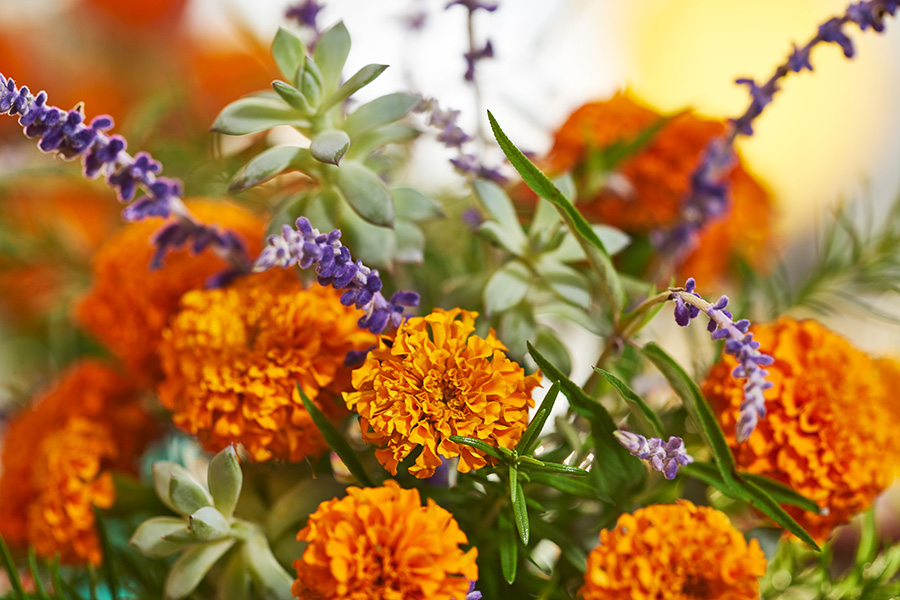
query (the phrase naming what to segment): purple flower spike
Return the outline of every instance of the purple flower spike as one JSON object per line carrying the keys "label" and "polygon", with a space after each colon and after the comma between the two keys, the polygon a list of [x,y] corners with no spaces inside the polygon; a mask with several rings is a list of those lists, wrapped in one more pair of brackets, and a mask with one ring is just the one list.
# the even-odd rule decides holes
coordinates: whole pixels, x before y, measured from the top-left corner
{"label": "purple flower spike", "polygon": [[[296,223],[296,230],[284,225],[281,235],[269,236],[265,247],[253,267],[254,271],[264,271],[276,266],[285,267],[296,265],[305,268],[315,265],[318,282],[322,285],[347,290],[341,297],[342,304],[364,310],[365,314],[358,321],[359,326],[377,334],[389,327],[397,328],[405,320],[404,308],[418,306],[419,296],[413,292],[396,292],[389,301],[380,293],[383,285],[377,270],[370,269],[359,260],[354,262],[348,249],[340,243],[340,230],[334,230],[328,234],[322,234],[312,226],[306,217],[300,217]],[[359,358],[347,356],[347,360]]]}
{"label": "purple flower spike", "polygon": [[646,460],[654,470],[662,472],[666,479],[671,480],[676,476],[679,467],[692,463],[694,459],[686,452],[682,438],[673,436],[666,442],[659,438],[655,437],[648,439],[641,435],[626,431],[619,430],[612,433],[623,447],[624,447],[634,456],[642,460]]}
{"label": "purple flower spike", "polygon": [[725,340],[725,352],[735,357],[740,364],[733,371],[732,376],[747,379],[743,386],[744,400],[740,407],[740,416],[736,433],[737,442],[746,441],[755,428],[759,419],[764,417],[766,413],[764,391],[774,385],[764,378],[769,373],[762,368],[775,362],[773,357],[759,351],[759,343],[753,340],[753,335],[749,333],[750,321],[745,319],[734,322],[732,313],[725,309],[730,299],[723,295],[712,305],[694,291],[696,283],[692,278],[687,281],[683,290],[673,290],[669,297],[675,302],[675,318],[678,325],[685,326],[702,311],[709,319],[707,328],[713,340]]}

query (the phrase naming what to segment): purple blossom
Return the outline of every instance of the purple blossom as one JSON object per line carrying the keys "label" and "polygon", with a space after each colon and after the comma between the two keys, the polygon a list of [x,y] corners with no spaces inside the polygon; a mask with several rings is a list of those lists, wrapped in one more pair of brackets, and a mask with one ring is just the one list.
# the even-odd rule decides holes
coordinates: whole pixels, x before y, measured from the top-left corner
{"label": "purple blossom", "polygon": [[746,379],[743,388],[744,400],[740,406],[740,416],[736,429],[736,437],[738,442],[746,441],[754,430],[759,419],[764,417],[766,413],[764,391],[774,385],[765,379],[768,372],[761,367],[772,365],[775,358],[759,351],[760,345],[749,332],[750,320],[744,319],[734,322],[732,313],[725,309],[730,299],[723,295],[713,304],[708,303],[694,291],[696,285],[694,279],[690,277],[682,290],[673,290],[669,298],[675,301],[675,320],[681,326],[685,326],[702,311],[709,317],[707,328],[713,340],[725,339],[725,353],[734,356],[739,363],[732,373],[733,377]]}
{"label": "purple blossom", "polygon": [[482,9],[488,12],[494,12],[498,7],[497,3],[482,2],[478,0],[453,0],[445,6],[445,10],[455,5],[465,6],[471,14],[472,13],[480,9]]}
{"label": "purple blossom", "polygon": [[626,431],[619,430],[612,433],[623,447],[624,447],[634,456],[642,460],[646,460],[654,470],[662,472],[666,479],[671,480],[676,476],[679,467],[692,463],[694,459],[686,452],[682,438],[673,436],[666,442],[657,437],[648,439],[641,435]]}
{"label": "purple blossom", "polygon": [[397,328],[405,319],[404,308],[418,306],[419,295],[412,292],[395,292],[389,301],[381,294],[382,284],[378,271],[365,266],[359,259],[354,262],[348,249],[339,242],[341,231],[336,229],[327,234],[322,234],[312,227],[306,216],[296,220],[296,229],[284,224],[281,235],[269,236],[265,247],[253,267],[254,271],[264,271],[276,266],[285,267],[296,265],[303,269],[315,266],[318,282],[322,285],[346,290],[339,301],[346,306],[353,306],[366,312],[358,321],[358,326],[379,334],[388,327]]}
{"label": "purple blossom", "polygon": [[[248,272],[250,264],[243,246],[234,235],[215,226],[207,226],[195,220],[181,201],[182,189],[179,181],[158,176],[163,167],[147,153],[141,152],[133,157],[126,152],[127,143],[122,137],[104,133],[113,127],[113,120],[105,115],[96,117],[87,126],[80,106],[67,112],[47,104],[47,94],[41,90],[35,97],[26,86],[18,88],[13,80],[0,74],[0,113],[17,116],[27,138],[38,138],[38,148],[44,152],[54,152],[66,160],[81,158],[85,177],[92,178],[102,174],[124,204],[131,202],[122,212],[126,221],[136,221],[152,217],[177,217],[157,231],[153,238],[157,248],[150,267],[158,269],[166,252],[190,242],[195,253],[209,246],[231,264],[230,272]],[[146,193],[131,203],[138,189]]]}
{"label": "purple blossom", "polygon": [[457,157],[449,159],[451,163],[455,167],[457,171],[464,175],[473,175],[477,178],[485,179],[493,181],[499,185],[503,185],[507,182],[507,178],[501,172],[498,167],[487,167],[482,164],[474,154],[461,154]]}
{"label": "purple blossom", "polygon": [[309,27],[314,30],[318,31],[317,22],[317,18],[320,11],[325,7],[316,0],[304,0],[304,1],[293,5],[288,8],[285,13],[285,18],[296,20],[300,25]]}
{"label": "purple blossom", "polygon": [[481,49],[474,49],[463,54],[466,61],[467,67],[464,77],[466,81],[473,82],[475,77],[476,62],[486,59],[495,57],[492,44],[489,39]]}

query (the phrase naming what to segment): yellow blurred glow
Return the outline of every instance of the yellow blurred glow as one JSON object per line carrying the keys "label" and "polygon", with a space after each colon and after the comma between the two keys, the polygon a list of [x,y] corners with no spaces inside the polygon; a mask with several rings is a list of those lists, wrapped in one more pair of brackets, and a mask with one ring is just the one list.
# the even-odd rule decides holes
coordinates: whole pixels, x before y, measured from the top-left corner
{"label": "yellow blurred glow", "polygon": [[[789,74],[775,100],[757,121],[754,137],[740,141],[739,148],[751,170],[763,178],[774,192],[781,214],[779,227],[783,233],[798,233],[812,225],[816,207],[829,206],[855,192],[877,168],[897,168],[884,162],[884,147],[897,130],[898,67],[897,44],[889,36],[859,31],[855,26],[846,28],[857,48],[857,58],[848,62],[835,44],[820,45],[812,52],[813,73]],[[734,85],[733,80],[746,75],[764,82],[789,53],[792,41],[803,44],[815,33],[817,25],[846,8],[846,0],[638,0],[632,3],[629,77],[629,86],[637,96],[667,112],[689,107],[711,117],[723,118],[740,115],[750,102],[745,87]],[[887,30],[899,29],[892,21]]]}

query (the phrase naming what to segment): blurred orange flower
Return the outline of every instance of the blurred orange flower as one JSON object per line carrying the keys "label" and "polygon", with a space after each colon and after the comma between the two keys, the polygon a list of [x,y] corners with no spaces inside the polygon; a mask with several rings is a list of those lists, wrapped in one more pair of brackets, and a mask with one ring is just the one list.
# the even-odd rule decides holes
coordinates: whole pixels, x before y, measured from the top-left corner
{"label": "blurred orange flower", "polygon": [[409,471],[419,478],[430,477],[441,463],[441,458],[460,457],[458,469],[463,473],[487,465],[486,457],[468,446],[456,444],[448,439],[452,435],[473,437],[497,446],[513,448],[527,427],[528,409],[534,405],[530,393],[540,382],[539,372],[526,377],[522,368],[505,356],[506,348],[491,330],[486,340],[474,334],[477,313],[458,309],[447,311],[436,309],[430,316],[411,318],[397,330],[395,339],[381,337],[377,348],[370,352],[363,366],[353,372],[353,392],[344,394],[345,403],[360,414],[363,439],[379,446],[375,456],[392,474],[396,474],[398,464],[418,446],[424,448]]}
{"label": "blurred orange flower", "polygon": [[32,407],[23,411],[13,419],[5,436],[0,479],[0,534],[15,545],[32,544],[42,556],[51,557],[59,552],[64,562],[100,564],[101,552],[94,528],[93,506],[104,508],[111,506],[114,498],[110,469],[134,470],[134,461],[156,433],[155,424],[140,406],[136,389],[120,375],[99,361],[86,360],[74,365],[61,375],[59,381],[38,398]]}
{"label": "blurred orange flower", "polygon": [[677,504],[653,505],[620,516],[614,529],[600,531],[600,543],[588,556],[585,583],[580,592],[584,600],[678,600],[686,598],[700,598],[712,600],[755,600],[759,598],[759,577],[765,573],[767,562],[755,538],[748,544],[742,534],[733,527],[725,514],[709,507],[698,507],[686,500],[679,500]]}
{"label": "blurred orange flower", "polygon": [[[163,223],[162,219],[150,219],[128,226],[107,241],[97,252],[93,261],[93,287],[77,306],[77,319],[87,330],[101,341],[129,367],[140,380],[146,383],[158,380],[162,374],[156,353],[163,329],[178,306],[178,301],[186,291],[203,288],[206,278],[227,267],[225,263],[209,249],[196,256],[187,249],[169,252],[161,269],[150,272],[149,266],[155,250],[150,239]],[[203,222],[216,223],[235,232],[242,240],[253,258],[260,252],[265,225],[262,220],[240,207],[210,200],[196,200],[187,203],[194,215]]]}
{"label": "blurred orange flower", "polygon": [[[546,159],[548,168],[554,173],[573,172],[579,189],[579,209],[589,221],[611,225],[633,234],[644,234],[674,225],[690,187],[691,174],[698,165],[707,143],[726,130],[721,122],[705,119],[686,111],[669,118],[646,144],[621,162],[607,177],[615,174],[616,178],[602,180],[604,165],[593,167],[589,155],[617,144],[629,144],[649,128],[661,122],[664,117],[654,110],[641,104],[627,94],[619,93],[607,101],[587,103],[572,113],[556,134],[553,146]],[[728,175],[732,204],[730,212],[723,218],[710,224],[700,235],[698,247],[687,259],[681,271],[704,280],[723,275],[736,256],[762,269],[770,256],[764,250],[771,245],[771,199],[769,194],[744,168],[739,159]],[[601,177],[599,187],[592,185],[596,177]]]}
{"label": "blurred orange flower", "polygon": [[298,533],[297,540],[308,542],[302,557],[293,562],[298,575],[291,589],[294,596],[324,600],[367,600],[377,598],[392,598],[408,600],[463,600],[467,594],[470,582],[478,579],[477,549],[461,550],[458,546],[469,542],[451,514],[430,499],[423,508],[418,489],[404,489],[391,479],[383,487],[362,489],[350,486],[347,497],[323,502],[309,518],[307,526]]}
{"label": "blurred orange flower", "polygon": [[337,419],[347,414],[338,394],[350,388],[350,369],[342,364],[348,350],[363,351],[375,345],[375,336],[356,326],[362,312],[340,304],[340,292],[314,284],[305,290],[292,270],[276,270],[246,277],[227,289],[189,291],[182,299],[180,309],[162,335],[159,352],[165,377],[158,389],[161,402],[174,412],[173,421],[178,427],[198,437],[207,450],[218,451],[235,441],[243,444],[256,462],[276,458],[294,461],[321,454],[328,447],[303,405],[295,386],[299,385],[327,416]]}
{"label": "blurred orange flower", "polygon": [[775,363],[767,369],[774,386],[766,392],[768,414],[745,443],[738,444],[735,439],[735,426],[743,396],[740,382],[730,376],[736,360],[727,354],[714,366],[703,385],[703,391],[716,411],[739,466],[747,472],[761,474],[786,484],[828,510],[826,514],[815,515],[790,505],[785,509],[818,540],[825,540],[834,528],[867,508],[890,483],[894,473],[883,461],[896,450],[897,442],[889,424],[892,420],[884,383],[874,360],[816,322],[783,318],[772,324],[753,327],[754,339],[760,342],[760,350],[775,357]]}

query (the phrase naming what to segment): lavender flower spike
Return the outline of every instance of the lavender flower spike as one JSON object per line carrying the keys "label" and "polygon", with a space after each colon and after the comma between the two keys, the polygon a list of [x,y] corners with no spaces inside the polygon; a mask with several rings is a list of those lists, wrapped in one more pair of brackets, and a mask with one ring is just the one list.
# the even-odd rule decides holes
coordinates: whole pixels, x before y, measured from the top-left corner
{"label": "lavender flower spike", "polygon": [[[205,225],[193,217],[180,199],[182,192],[180,181],[157,176],[163,167],[147,153],[141,152],[132,157],[126,150],[126,142],[122,137],[103,133],[113,127],[113,120],[105,115],[94,118],[89,125],[84,124],[84,115],[80,106],[67,112],[46,104],[47,94],[42,91],[35,96],[25,86],[18,88],[14,81],[0,74],[0,114],[19,115],[19,122],[28,138],[39,138],[38,147],[44,152],[54,152],[66,160],[81,158],[85,177],[105,176],[107,183],[116,191],[121,202],[130,204],[122,211],[125,221],[137,221],[152,217],[176,217],[156,232],[152,240],[157,249],[150,269],[161,267],[163,255],[170,249],[189,244],[196,254],[209,246],[232,265],[220,278],[226,279],[249,271],[250,264],[242,243],[232,234],[214,225]],[[146,194],[133,200],[139,188]]]}
{"label": "lavender flower spike", "polygon": [[655,437],[648,439],[641,435],[626,431],[619,430],[612,433],[623,447],[624,447],[634,456],[642,460],[646,460],[654,470],[662,472],[666,479],[671,480],[676,476],[679,467],[692,463],[694,459],[686,452],[682,438],[673,436],[666,442],[659,438]]}
{"label": "lavender flower spike", "polygon": [[380,333],[388,327],[397,328],[404,320],[404,307],[416,307],[420,297],[414,292],[396,292],[389,301],[381,293],[382,283],[377,270],[370,269],[359,260],[354,262],[348,249],[340,243],[340,230],[334,230],[327,234],[322,234],[312,227],[306,216],[296,220],[296,230],[284,224],[281,235],[270,235],[265,247],[253,267],[254,271],[264,271],[276,266],[285,267],[296,265],[303,269],[315,265],[319,283],[324,286],[331,285],[336,289],[347,289],[340,299],[342,304],[364,310],[365,314],[358,322],[359,326],[374,333]]}
{"label": "lavender flower spike", "polygon": [[685,326],[702,311],[709,319],[707,328],[713,340],[725,339],[725,352],[735,357],[739,363],[732,373],[733,378],[746,378],[743,388],[744,400],[740,406],[740,416],[736,429],[736,437],[738,442],[746,441],[754,430],[759,419],[764,417],[766,413],[764,391],[774,385],[765,379],[768,373],[763,367],[773,364],[775,358],[759,351],[759,342],[754,341],[752,334],[748,332],[750,321],[745,318],[735,322],[731,313],[725,309],[729,300],[724,294],[712,305],[695,292],[696,282],[690,277],[682,289],[670,289],[670,299],[676,301],[675,318],[678,325]]}

